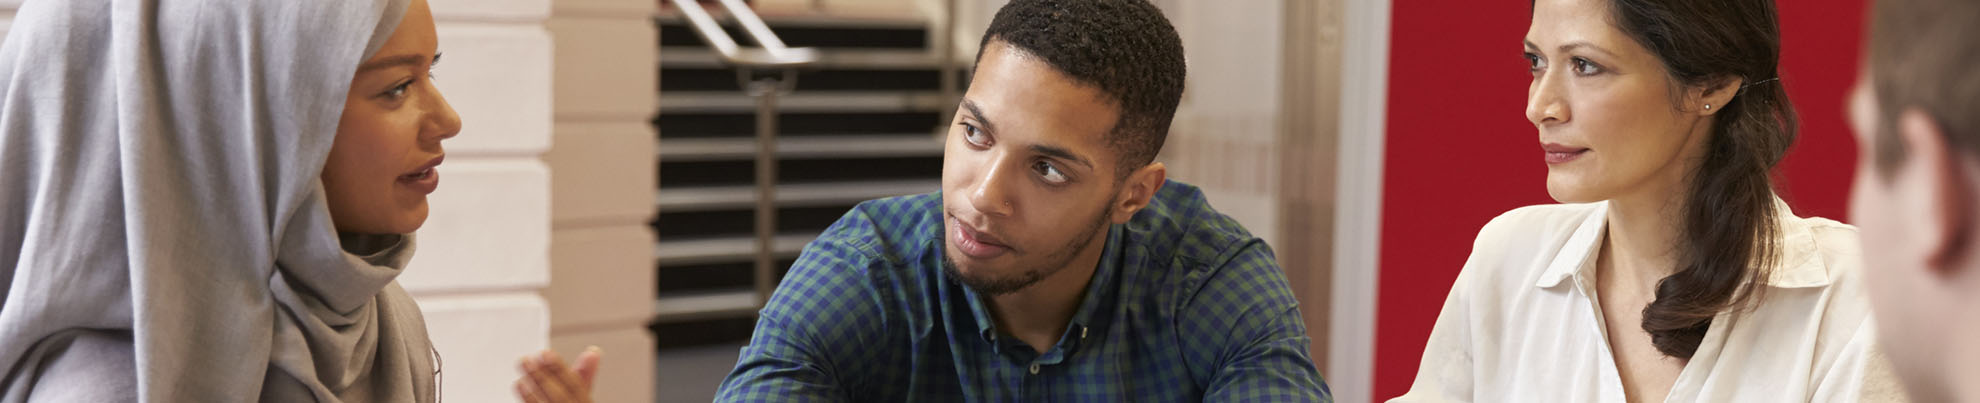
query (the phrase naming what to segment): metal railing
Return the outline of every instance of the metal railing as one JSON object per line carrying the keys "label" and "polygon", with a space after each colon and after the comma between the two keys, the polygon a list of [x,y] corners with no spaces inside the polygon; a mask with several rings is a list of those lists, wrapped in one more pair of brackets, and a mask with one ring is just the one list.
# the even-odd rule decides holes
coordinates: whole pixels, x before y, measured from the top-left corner
{"label": "metal railing", "polygon": [[743,0],[719,0],[727,13],[760,47],[740,47],[697,0],[671,0],[699,37],[714,50],[724,62],[737,70],[738,83],[747,93],[756,98],[755,163],[756,202],[754,206],[756,251],[753,274],[758,306],[767,301],[775,286],[776,209],[778,96],[794,89],[797,71],[816,62],[819,57],[813,48],[789,48]]}

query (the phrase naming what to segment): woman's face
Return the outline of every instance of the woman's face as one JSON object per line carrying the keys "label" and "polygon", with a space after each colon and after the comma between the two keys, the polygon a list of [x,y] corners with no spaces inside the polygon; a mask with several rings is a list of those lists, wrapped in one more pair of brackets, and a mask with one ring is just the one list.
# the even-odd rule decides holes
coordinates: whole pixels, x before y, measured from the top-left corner
{"label": "woman's face", "polygon": [[426,196],[437,188],[439,177],[437,167],[445,156],[440,141],[453,137],[460,131],[460,119],[432,82],[431,68],[439,60],[434,24],[426,0],[413,0],[395,32],[370,59],[361,63],[351,83],[332,149],[321,176],[334,222],[339,232],[386,234],[410,233],[420,228],[427,216]]}
{"label": "woman's face", "polygon": [[[1695,166],[1709,131],[1709,122],[1679,108],[1672,80],[1658,57],[1612,24],[1606,0],[1536,0],[1531,25],[1525,37],[1525,56],[1530,64],[1532,77],[1525,114],[1537,128],[1548,169],[1547,187],[1551,196],[1562,203],[1591,202],[1619,198],[1643,192],[1671,192],[1680,190],[1687,167]],[[1690,105],[1683,109],[1700,110],[1703,105]]]}

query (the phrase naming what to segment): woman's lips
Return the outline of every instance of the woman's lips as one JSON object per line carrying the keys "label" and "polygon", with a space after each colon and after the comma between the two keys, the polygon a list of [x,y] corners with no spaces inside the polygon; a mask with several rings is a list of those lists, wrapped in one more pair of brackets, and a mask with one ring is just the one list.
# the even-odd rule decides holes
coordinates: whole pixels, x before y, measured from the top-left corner
{"label": "woman's lips", "polygon": [[1590,151],[1589,148],[1568,146],[1549,143],[1542,146],[1547,164],[1561,164],[1573,161]]}
{"label": "woman's lips", "polygon": [[399,176],[397,182],[401,185],[405,186],[421,194],[429,194],[436,190],[439,182],[439,174],[436,167],[444,161],[444,154],[431,160],[412,172]]}
{"label": "woman's lips", "polygon": [[955,246],[964,255],[977,260],[983,260],[998,257],[1009,251],[1009,247],[999,244],[997,239],[990,235],[979,232],[964,225],[958,220],[951,217],[949,226],[955,234]]}

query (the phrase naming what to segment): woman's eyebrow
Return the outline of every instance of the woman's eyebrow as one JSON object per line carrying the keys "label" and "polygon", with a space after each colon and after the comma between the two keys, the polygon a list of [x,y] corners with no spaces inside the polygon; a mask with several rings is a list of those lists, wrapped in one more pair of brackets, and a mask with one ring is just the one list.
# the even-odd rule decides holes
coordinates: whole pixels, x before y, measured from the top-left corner
{"label": "woman's eyebrow", "polygon": [[1558,49],[1560,53],[1569,53],[1577,49],[1587,49],[1604,56],[1614,57],[1614,53],[1609,52],[1605,49],[1591,42],[1585,41],[1576,41],[1561,45]]}
{"label": "woman's eyebrow", "polygon": [[[1557,51],[1561,53],[1569,53],[1577,49],[1588,49],[1594,52],[1607,56],[1613,57],[1614,53],[1609,52],[1605,49],[1591,42],[1583,40],[1579,40],[1558,46]],[[1525,47],[1532,50],[1539,50],[1542,48],[1530,40],[1523,40]]]}
{"label": "woman's eyebrow", "polygon": [[392,67],[405,66],[416,66],[427,58],[421,54],[404,54],[378,58],[363,64],[357,70],[359,74],[374,70]]}

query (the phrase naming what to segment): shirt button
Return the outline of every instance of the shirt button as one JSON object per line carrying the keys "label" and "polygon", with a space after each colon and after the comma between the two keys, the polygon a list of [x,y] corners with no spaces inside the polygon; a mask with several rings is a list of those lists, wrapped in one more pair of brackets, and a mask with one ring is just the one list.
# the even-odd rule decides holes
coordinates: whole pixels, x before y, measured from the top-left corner
{"label": "shirt button", "polygon": [[1040,365],[1036,364],[1032,364],[1029,368],[1029,372],[1034,375],[1038,374],[1040,370]]}

